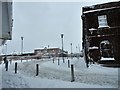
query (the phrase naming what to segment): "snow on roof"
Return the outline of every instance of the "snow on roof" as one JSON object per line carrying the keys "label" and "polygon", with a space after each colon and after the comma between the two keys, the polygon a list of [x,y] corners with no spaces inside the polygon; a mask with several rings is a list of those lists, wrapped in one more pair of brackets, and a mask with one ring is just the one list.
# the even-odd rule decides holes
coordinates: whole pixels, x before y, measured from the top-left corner
{"label": "snow on roof", "polygon": [[85,14],[89,13],[98,12],[105,10],[109,10],[113,9],[120,8],[120,7],[111,7],[109,8],[105,8],[101,9],[91,10],[83,12]]}
{"label": "snow on roof", "polygon": [[35,48],[35,50],[41,50],[46,48],[49,49],[58,49],[58,47],[48,47],[50,48],[46,47],[42,47],[44,48]]}

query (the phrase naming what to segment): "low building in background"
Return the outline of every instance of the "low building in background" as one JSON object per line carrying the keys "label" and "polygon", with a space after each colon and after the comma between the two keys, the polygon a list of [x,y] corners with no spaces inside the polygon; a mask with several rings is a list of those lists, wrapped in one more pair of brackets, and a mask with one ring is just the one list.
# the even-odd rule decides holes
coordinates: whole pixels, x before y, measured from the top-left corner
{"label": "low building in background", "polygon": [[[43,57],[57,57],[61,56],[62,52],[62,50],[59,48],[50,48],[44,47],[46,48],[39,49],[35,49],[34,52],[36,55]],[[68,52],[67,51],[63,51],[63,53],[63,54],[67,56]]]}
{"label": "low building in background", "polygon": [[[45,58],[58,57],[62,57],[62,50],[58,48],[49,48],[49,49],[45,47],[46,48],[39,49],[35,49],[34,52],[25,52],[22,54],[17,54],[17,53],[6,55],[0,55],[2,57],[7,57],[7,59],[19,60],[23,59],[21,60],[34,59],[38,59]],[[63,51],[63,56],[66,57],[68,56],[68,52],[67,51]]]}

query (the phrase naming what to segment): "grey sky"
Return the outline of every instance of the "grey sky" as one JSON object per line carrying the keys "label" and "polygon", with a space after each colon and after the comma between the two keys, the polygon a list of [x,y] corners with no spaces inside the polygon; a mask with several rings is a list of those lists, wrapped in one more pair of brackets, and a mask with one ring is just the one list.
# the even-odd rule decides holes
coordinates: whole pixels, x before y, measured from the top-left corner
{"label": "grey sky", "polygon": [[[64,35],[64,49],[68,51],[70,51],[70,43],[73,43],[73,52],[76,52],[76,46],[80,45],[80,48],[82,48],[81,44],[82,42],[82,29],[81,10],[82,6],[87,6],[93,4],[95,4],[95,2],[15,2],[14,5],[13,10],[14,17],[13,38],[11,41],[7,41],[7,52],[10,53],[16,52],[19,53],[21,52],[21,38],[19,37],[23,36],[24,38],[24,51],[27,52],[31,52],[36,48],[41,48],[50,45],[50,47],[57,47],[61,48],[61,40],[60,36],[62,32]],[[104,0],[100,1],[103,2],[103,1]],[[4,46],[3,49],[5,48]]]}

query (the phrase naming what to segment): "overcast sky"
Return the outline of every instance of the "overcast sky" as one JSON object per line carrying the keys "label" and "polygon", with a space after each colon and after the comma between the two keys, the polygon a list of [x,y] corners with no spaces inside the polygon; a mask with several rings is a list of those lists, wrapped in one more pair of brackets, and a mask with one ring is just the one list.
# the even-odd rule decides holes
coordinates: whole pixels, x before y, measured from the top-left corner
{"label": "overcast sky", "polygon": [[[81,15],[82,15],[81,9],[82,10],[82,8],[83,6],[89,6],[89,5],[93,5],[97,3],[103,3],[104,2],[110,1],[110,0],[91,0],[91,3],[90,0],[89,0],[89,2],[74,2],[70,0],[70,2],[67,0],[67,2],[33,2],[34,0],[32,0],[32,2],[15,2],[13,3],[13,19],[14,19],[13,33],[12,40],[11,41],[7,41],[7,53],[13,53],[13,52],[20,53],[21,52],[21,36],[23,36],[24,37],[24,50],[25,52],[33,52],[33,51],[35,48],[43,48],[43,47],[47,47],[49,45],[50,47],[58,47],[58,48],[61,48],[61,38],[60,36],[62,32],[62,34],[64,34],[64,48],[65,50],[70,51],[70,43],[73,43],[73,52],[78,52],[79,51],[79,49],[76,50],[76,45],[78,47],[78,43],[80,47],[80,50],[82,47],[82,20],[81,20]],[[5,46],[3,46],[3,50],[2,51],[5,52]],[[114,1],[114,0],[111,0],[111,1]]]}

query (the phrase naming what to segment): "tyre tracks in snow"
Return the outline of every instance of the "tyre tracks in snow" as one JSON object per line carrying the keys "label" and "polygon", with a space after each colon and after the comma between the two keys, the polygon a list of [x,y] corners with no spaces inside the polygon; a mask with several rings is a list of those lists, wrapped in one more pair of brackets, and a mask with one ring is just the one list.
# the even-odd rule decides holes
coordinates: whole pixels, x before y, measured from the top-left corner
{"label": "tyre tracks in snow", "polygon": [[[38,77],[43,78],[54,79],[58,79],[64,81],[71,81],[71,75],[70,68],[67,70],[60,69],[58,70],[59,69],[49,67],[49,63],[48,66],[45,66],[44,63],[48,63],[51,62],[52,64],[52,61],[39,61],[41,62],[37,61],[39,62],[27,62],[26,64],[26,61],[20,70],[25,73],[27,74],[25,75],[29,74],[31,76],[35,76],[35,64],[39,63],[40,66],[39,73]],[[95,73],[90,73],[86,71],[89,71],[85,68],[86,69],[77,70],[79,69],[75,70],[75,82],[77,82],[89,84],[97,84],[102,86],[105,85],[109,85],[113,87],[117,87],[118,83],[118,79],[117,75],[108,75],[107,73],[107,75]],[[78,60],[76,64],[75,62],[75,67],[79,67],[77,66],[76,66],[78,62]],[[26,70],[23,70],[23,68],[25,68],[26,66]],[[59,65],[58,67],[60,67]],[[30,69],[31,68],[33,69]]]}

